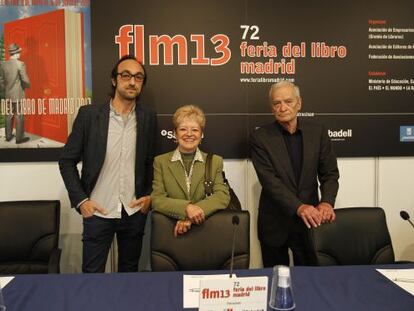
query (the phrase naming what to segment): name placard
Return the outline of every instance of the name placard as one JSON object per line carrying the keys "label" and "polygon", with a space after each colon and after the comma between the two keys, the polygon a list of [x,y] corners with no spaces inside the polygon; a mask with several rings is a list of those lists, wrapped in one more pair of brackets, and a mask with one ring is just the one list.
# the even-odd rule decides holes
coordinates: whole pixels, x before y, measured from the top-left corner
{"label": "name placard", "polygon": [[199,307],[199,311],[263,311],[267,310],[268,276],[264,276],[262,277],[249,277],[222,279],[200,280]]}

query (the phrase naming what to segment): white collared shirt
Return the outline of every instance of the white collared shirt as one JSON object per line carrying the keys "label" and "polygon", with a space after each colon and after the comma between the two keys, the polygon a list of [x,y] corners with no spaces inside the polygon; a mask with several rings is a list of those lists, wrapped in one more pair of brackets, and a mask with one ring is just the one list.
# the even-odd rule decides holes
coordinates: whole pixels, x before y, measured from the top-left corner
{"label": "white collared shirt", "polygon": [[135,110],[135,105],[127,115],[121,115],[116,112],[112,105],[111,100],[107,145],[105,159],[96,184],[89,198],[97,202],[108,211],[107,216],[95,211],[94,215],[105,218],[121,218],[122,205],[129,216],[133,214],[139,209],[132,209],[128,207],[130,203],[135,197],[135,166],[136,148],[137,122]]}

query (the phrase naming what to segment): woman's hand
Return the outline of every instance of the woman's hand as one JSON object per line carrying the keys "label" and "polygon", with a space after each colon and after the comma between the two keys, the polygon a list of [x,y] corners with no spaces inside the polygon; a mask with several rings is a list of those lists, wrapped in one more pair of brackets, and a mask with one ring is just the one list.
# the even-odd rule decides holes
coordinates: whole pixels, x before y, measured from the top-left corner
{"label": "woman's hand", "polygon": [[201,224],[205,221],[205,217],[204,212],[201,208],[193,204],[191,204],[187,205],[185,212],[186,211],[187,218],[194,224],[200,225]]}
{"label": "woman's hand", "polygon": [[178,220],[175,226],[174,231],[174,236],[176,237],[179,235],[185,234],[187,232],[191,229],[191,226],[192,224],[190,220]]}

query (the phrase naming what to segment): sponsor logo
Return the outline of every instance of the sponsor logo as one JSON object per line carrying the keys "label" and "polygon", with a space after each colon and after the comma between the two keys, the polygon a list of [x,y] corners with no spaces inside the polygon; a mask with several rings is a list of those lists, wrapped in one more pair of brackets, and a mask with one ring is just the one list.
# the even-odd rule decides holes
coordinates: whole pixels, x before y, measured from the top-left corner
{"label": "sponsor logo", "polygon": [[[160,131],[161,136],[165,137],[170,140],[175,140],[176,138],[175,134],[173,130],[168,130],[164,129]],[[204,132],[201,137],[204,138]]]}
{"label": "sponsor logo", "polygon": [[410,125],[412,126],[400,126],[400,142],[414,142],[414,125]]}
{"label": "sponsor logo", "polygon": [[344,141],[348,138],[351,138],[352,136],[352,129],[348,129],[332,130],[328,129],[328,135],[331,139],[333,141]]}
{"label": "sponsor logo", "polygon": [[175,131],[169,130],[163,129],[163,131],[162,129],[160,133],[161,135],[161,136],[165,137],[170,140],[174,139],[176,138],[174,132]]}

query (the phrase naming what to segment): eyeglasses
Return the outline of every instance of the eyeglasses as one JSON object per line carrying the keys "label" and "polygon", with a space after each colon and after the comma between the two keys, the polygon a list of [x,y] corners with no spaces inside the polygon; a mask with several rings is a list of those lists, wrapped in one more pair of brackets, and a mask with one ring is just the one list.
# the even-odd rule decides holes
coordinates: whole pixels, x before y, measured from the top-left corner
{"label": "eyeglasses", "polygon": [[144,80],[145,76],[141,73],[140,72],[135,74],[131,74],[131,73],[127,71],[124,71],[120,73],[117,73],[117,75],[121,75],[120,76],[123,81],[130,81],[133,76],[134,78],[134,80],[137,81],[142,82]]}

